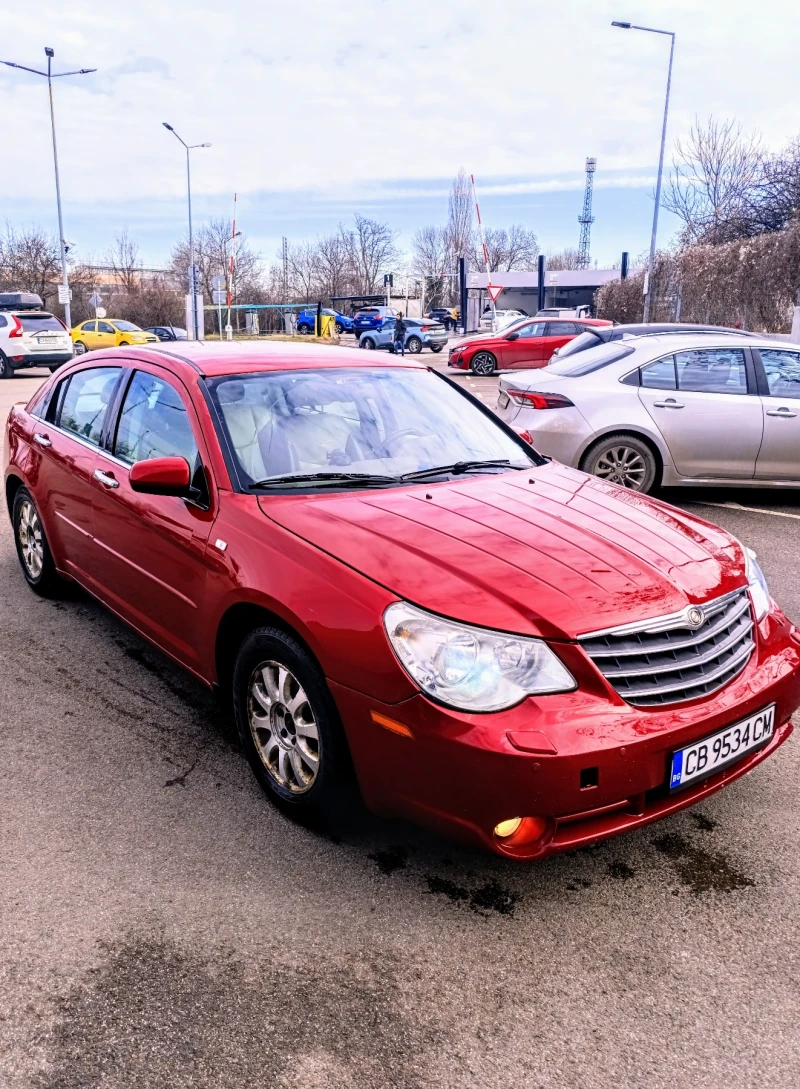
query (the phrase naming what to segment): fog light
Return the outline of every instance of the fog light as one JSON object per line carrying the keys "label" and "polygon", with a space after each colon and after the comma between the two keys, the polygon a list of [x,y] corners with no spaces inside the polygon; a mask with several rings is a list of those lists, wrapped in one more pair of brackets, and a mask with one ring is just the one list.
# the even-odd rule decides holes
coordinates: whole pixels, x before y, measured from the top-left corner
{"label": "fog light", "polygon": [[522,818],[516,817],[501,821],[494,827],[494,832],[497,837],[503,839],[510,837],[518,830],[522,822]]}

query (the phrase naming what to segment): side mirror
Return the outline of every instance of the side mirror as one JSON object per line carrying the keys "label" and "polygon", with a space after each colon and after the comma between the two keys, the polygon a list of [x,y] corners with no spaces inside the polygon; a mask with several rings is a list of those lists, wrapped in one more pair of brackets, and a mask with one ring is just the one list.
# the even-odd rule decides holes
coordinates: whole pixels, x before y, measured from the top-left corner
{"label": "side mirror", "polygon": [[505,339],[509,341],[513,341],[519,338],[520,334],[516,330],[507,335]]}
{"label": "side mirror", "polygon": [[141,493],[179,497],[183,498],[189,495],[190,487],[190,470],[187,460],[179,457],[163,457],[137,462],[130,469],[129,480],[132,490]]}

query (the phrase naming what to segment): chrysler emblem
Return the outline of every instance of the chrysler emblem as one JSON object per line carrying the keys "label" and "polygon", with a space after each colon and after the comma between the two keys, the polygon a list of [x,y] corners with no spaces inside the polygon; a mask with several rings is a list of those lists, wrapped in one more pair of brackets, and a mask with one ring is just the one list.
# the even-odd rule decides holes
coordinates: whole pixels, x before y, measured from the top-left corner
{"label": "chrysler emblem", "polygon": [[695,606],[687,608],[685,616],[688,626],[694,629],[700,628],[705,620],[705,615],[702,609]]}

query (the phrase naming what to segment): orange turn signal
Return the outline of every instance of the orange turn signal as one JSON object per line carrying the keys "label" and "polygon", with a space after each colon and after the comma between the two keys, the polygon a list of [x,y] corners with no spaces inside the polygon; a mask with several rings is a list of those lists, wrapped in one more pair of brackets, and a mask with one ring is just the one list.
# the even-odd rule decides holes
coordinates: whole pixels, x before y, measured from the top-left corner
{"label": "orange turn signal", "polygon": [[413,734],[409,728],[405,725],[373,710],[370,713],[372,720],[379,725],[393,733],[413,739]]}

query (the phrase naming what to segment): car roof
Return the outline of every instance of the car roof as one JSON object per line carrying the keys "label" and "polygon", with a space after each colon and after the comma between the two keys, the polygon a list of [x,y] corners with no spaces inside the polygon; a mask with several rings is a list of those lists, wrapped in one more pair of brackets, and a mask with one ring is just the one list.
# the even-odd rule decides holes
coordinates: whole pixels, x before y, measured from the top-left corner
{"label": "car roof", "polygon": [[[628,342],[635,352],[657,355],[671,350],[682,351],[708,348],[712,350],[716,348],[744,347],[741,334],[724,330],[716,335],[709,332],[684,333],[667,333],[633,337]],[[746,339],[746,347],[800,347],[768,336],[753,334]]]}
{"label": "car roof", "polygon": [[[174,361],[176,373],[184,368],[187,372],[209,377],[273,370],[277,371],[290,369],[305,370],[330,369],[345,367],[427,369],[424,363],[402,357],[366,352],[356,348],[285,342],[249,344],[234,344],[207,341],[203,342],[182,342],[178,345],[167,342],[158,345],[129,347],[125,352],[125,360],[164,363],[166,356]],[[119,360],[121,351],[117,348],[92,352],[90,360]]]}

